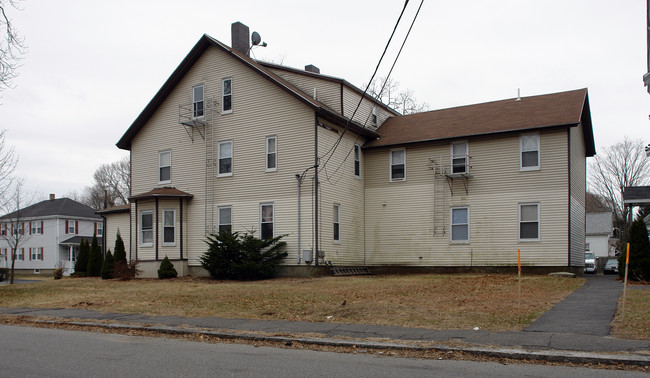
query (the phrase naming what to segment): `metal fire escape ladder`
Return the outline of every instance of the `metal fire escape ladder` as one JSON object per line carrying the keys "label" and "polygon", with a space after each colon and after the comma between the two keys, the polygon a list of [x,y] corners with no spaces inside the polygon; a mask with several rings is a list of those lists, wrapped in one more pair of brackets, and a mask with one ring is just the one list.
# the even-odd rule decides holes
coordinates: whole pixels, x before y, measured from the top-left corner
{"label": "metal fire escape ladder", "polygon": [[447,232],[446,226],[447,210],[447,200],[445,180],[447,173],[447,168],[444,163],[442,155],[437,159],[429,159],[430,163],[429,168],[434,172],[434,201],[433,230],[434,236],[444,236]]}

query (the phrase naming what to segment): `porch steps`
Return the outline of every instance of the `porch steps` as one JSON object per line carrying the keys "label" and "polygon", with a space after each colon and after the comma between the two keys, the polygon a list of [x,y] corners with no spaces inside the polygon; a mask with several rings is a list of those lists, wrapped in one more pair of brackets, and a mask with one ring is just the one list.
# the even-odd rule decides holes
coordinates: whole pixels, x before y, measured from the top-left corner
{"label": "porch steps", "polygon": [[362,275],[373,275],[369,267],[341,266],[329,266],[330,270],[334,276],[341,276]]}

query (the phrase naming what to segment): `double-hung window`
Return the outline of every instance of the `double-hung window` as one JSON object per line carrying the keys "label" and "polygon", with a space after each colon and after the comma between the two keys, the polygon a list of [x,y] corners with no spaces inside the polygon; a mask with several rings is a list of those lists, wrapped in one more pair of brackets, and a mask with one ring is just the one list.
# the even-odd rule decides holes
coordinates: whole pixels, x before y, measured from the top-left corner
{"label": "double-hung window", "polygon": [[540,137],[539,133],[520,134],[520,170],[524,171],[527,170],[540,170]]}
{"label": "double-hung window", "polygon": [[97,222],[96,224],[95,222],[96,228],[96,236],[98,237],[102,237],[103,235],[103,222]]}
{"label": "double-hung window", "polygon": [[43,260],[43,247],[37,247],[35,248],[31,248],[31,254],[32,252],[31,260],[34,260],[39,261]]}
{"label": "double-hung window", "polygon": [[193,117],[196,118],[203,117],[204,113],[204,85],[199,85],[194,87],[193,88]]}
{"label": "double-hung window", "polygon": [[538,203],[524,203],[519,205],[519,241],[540,241],[540,209]]}
{"label": "double-hung window", "polygon": [[404,148],[399,150],[394,150],[390,151],[390,181],[405,181],[405,177],[406,172],[405,165],[405,152]]}
{"label": "double-hung window", "polygon": [[231,113],[232,111],[232,78],[226,78],[222,80],[222,114]]}
{"label": "double-hung window", "polygon": [[226,141],[224,142],[218,142],[218,154],[219,158],[218,165],[218,176],[231,176],[233,171],[233,141]]}
{"label": "double-hung window", "polygon": [[158,178],[159,184],[162,184],[171,182],[171,153],[170,149],[165,151],[159,151],[159,163]]}
{"label": "double-hung window", "polygon": [[373,126],[377,126],[378,124],[378,110],[376,105],[374,106],[373,106],[371,114],[371,121]]}
{"label": "double-hung window", "polygon": [[232,206],[224,206],[222,207],[218,207],[218,229],[219,233],[223,232],[232,233]]}
{"label": "double-hung window", "polygon": [[32,221],[31,224],[31,234],[42,234],[42,221]]}
{"label": "double-hung window", "polygon": [[271,136],[266,138],[266,171],[277,171],[277,136]]}
{"label": "double-hung window", "polygon": [[361,176],[361,170],[360,172],[361,166],[361,149],[359,145],[355,144],[354,147],[354,173],[355,177],[360,178]]}
{"label": "double-hung window", "polygon": [[468,142],[458,142],[452,144],[451,147],[452,170],[452,174],[462,174],[469,173],[468,158]]}
{"label": "double-hung window", "polygon": [[453,207],[450,209],[451,227],[451,243],[469,243],[469,207]]}
{"label": "double-hung window", "polygon": [[175,246],[175,231],[176,215],[176,211],[172,209],[164,209],[163,212],[163,246]]}
{"label": "double-hung window", "polygon": [[66,222],[67,224],[67,233],[70,234],[76,234],[77,232],[76,228],[77,222],[72,220]]}
{"label": "double-hung window", "polygon": [[341,205],[339,204],[334,204],[333,209],[333,241],[336,242],[340,242],[340,215]]}
{"label": "double-hung window", "polygon": [[24,248],[19,248],[21,249],[17,249],[17,258],[15,259],[19,260],[24,261],[24,257],[25,251],[24,253]]}
{"label": "double-hung window", "polygon": [[269,239],[274,237],[274,204],[270,203],[271,204],[260,204],[260,221],[261,239]]}
{"label": "double-hung window", "polygon": [[153,246],[153,211],[141,211],[141,246]]}

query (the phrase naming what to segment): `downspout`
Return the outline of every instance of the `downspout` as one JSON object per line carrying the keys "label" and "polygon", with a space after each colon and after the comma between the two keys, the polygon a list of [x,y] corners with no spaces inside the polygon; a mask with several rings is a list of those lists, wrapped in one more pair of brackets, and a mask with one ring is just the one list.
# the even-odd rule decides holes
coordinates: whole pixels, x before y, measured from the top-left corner
{"label": "downspout", "polygon": [[314,113],[314,118],[315,122],[314,127],[314,165],[315,169],[314,178],[314,188],[315,186],[314,195],[315,199],[314,208],[314,218],[315,222],[314,235],[315,257],[314,258],[316,267],[319,266],[319,233],[318,204],[318,188],[319,184],[318,177],[318,168],[319,164],[318,151],[318,117],[317,113]]}
{"label": "downspout", "polygon": [[184,237],[183,232],[183,199],[182,196],[179,200],[180,214],[180,221],[179,235],[180,241],[179,239],[180,249],[180,261],[181,277],[184,276],[184,272],[183,267],[184,267],[183,260],[183,241]]}
{"label": "downspout", "polygon": [[[572,266],[571,256],[572,254],[572,242],[571,238],[572,234],[572,214],[571,209],[572,205],[571,200],[572,195],[571,188],[572,188],[571,181],[571,130],[569,126],[567,129],[567,152],[568,158],[567,165],[568,187],[568,267],[571,268]],[[541,225],[541,219],[540,222]]]}
{"label": "downspout", "polygon": [[[135,226],[134,230],[135,238],[134,242],[135,252],[135,261],[139,260],[138,259],[138,209],[137,203],[138,204],[137,200],[136,199],[135,204],[135,217],[133,218],[135,221]],[[131,250],[130,250],[130,256],[131,254]]]}
{"label": "downspout", "polygon": [[155,199],[155,241],[154,239],[155,247],[155,260],[158,261],[159,259],[159,241],[158,243],[159,237],[159,199],[157,196]]}
{"label": "downspout", "polygon": [[298,229],[297,238],[297,264],[300,264],[301,260],[301,188],[302,176],[296,173],[297,185],[297,225]]}

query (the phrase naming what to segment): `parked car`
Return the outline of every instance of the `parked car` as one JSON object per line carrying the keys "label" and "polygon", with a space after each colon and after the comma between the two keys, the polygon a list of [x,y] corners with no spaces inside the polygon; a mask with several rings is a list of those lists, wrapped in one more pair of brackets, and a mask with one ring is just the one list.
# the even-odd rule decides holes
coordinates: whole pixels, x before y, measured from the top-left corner
{"label": "parked car", "polygon": [[604,269],[603,273],[606,274],[618,274],[618,260],[616,259],[608,259],[604,267]]}
{"label": "parked car", "polygon": [[585,251],[585,260],[584,273],[588,273],[595,274],[597,273],[596,269],[596,265],[595,256],[592,252],[587,251],[586,253]]}

